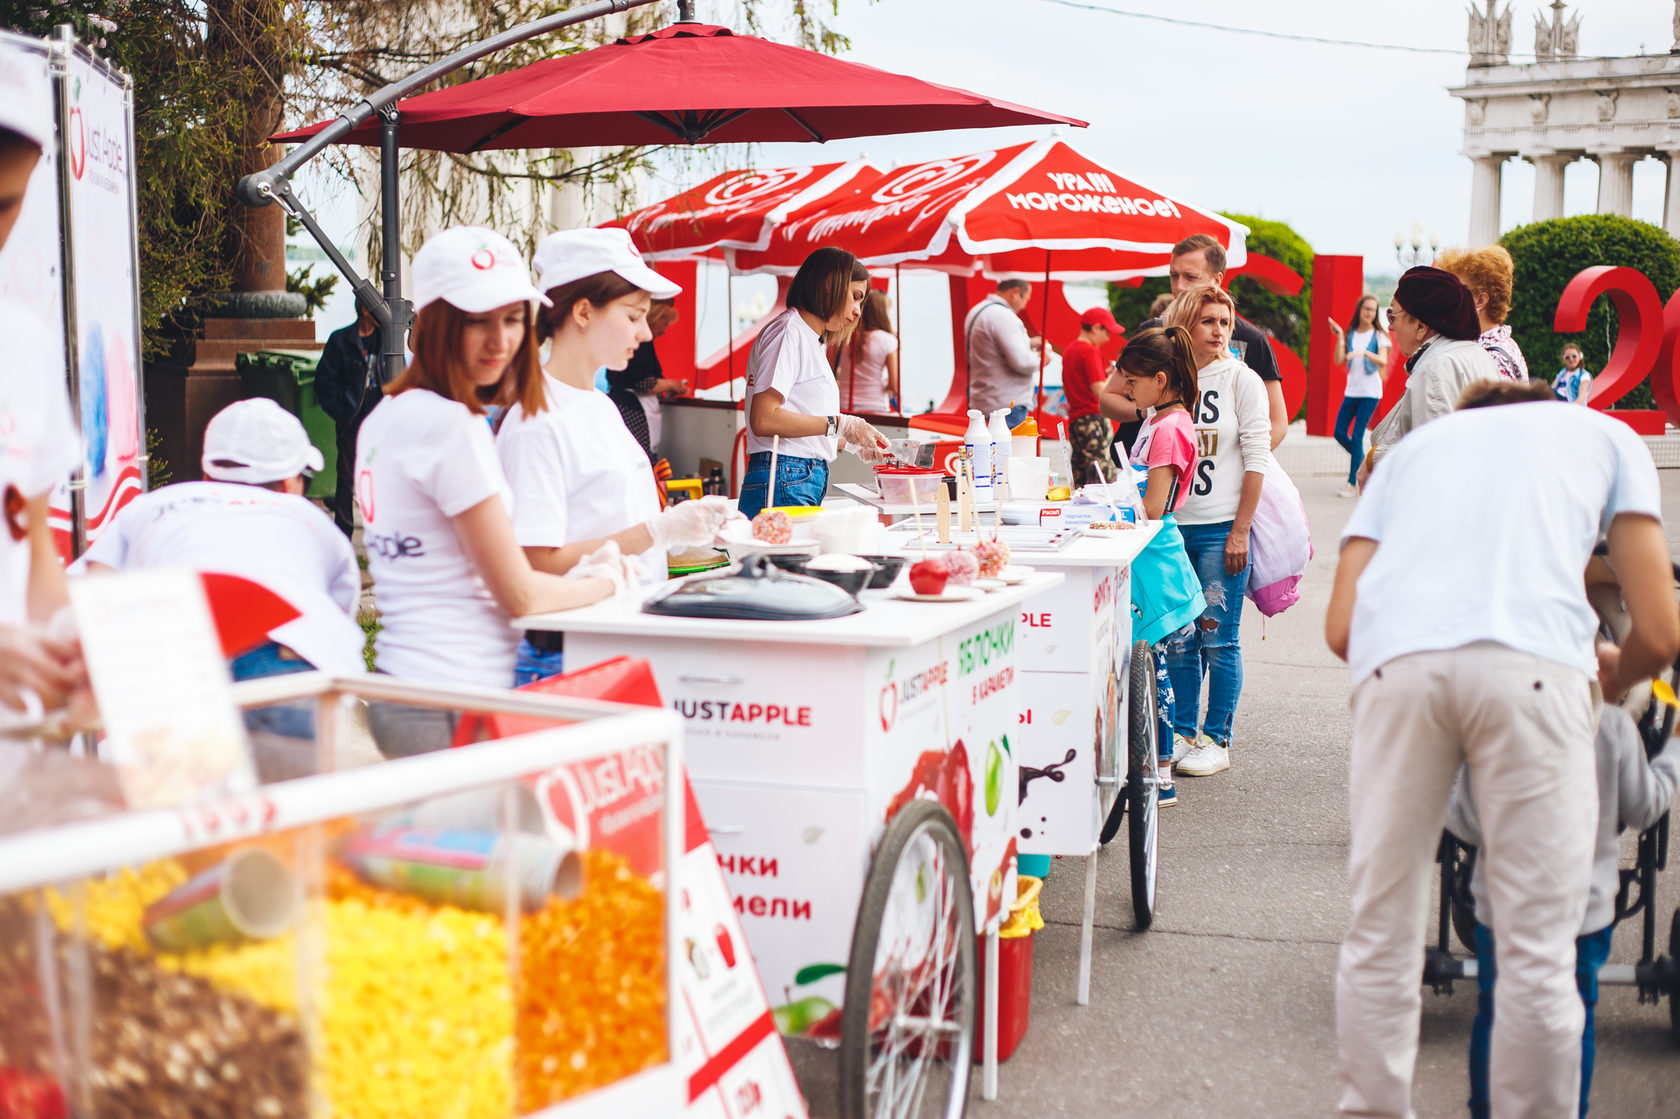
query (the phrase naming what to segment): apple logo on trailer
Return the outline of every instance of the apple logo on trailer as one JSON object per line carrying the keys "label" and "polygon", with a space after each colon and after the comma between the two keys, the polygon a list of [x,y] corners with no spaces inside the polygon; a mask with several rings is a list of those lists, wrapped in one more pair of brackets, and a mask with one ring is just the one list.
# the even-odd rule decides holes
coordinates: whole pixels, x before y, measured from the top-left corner
{"label": "apple logo on trailer", "polygon": [[568,767],[560,766],[536,781],[535,790],[539,804],[546,810],[549,836],[564,848],[571,850],[586,850],[591,840],[589,817],[584,799]]}
{"label": "apple logo on trailer", "polygon": [[[82,180],[86,165],[87,148],[84,116],[79,104],[71,108],[69,126],[66,130],[66,142],[68,147],[72,175],[77,181]],[[79,82],[77,95],[79,98]]]}

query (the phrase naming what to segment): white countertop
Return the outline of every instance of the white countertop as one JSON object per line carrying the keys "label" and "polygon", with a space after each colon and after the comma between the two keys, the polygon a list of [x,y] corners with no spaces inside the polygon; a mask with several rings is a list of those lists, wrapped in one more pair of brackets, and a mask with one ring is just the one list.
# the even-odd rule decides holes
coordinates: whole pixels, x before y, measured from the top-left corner
{"label": "white countertop", "polygon": [[[1119,531],[1088,532],[1060,551],[1016,552],[1010,562],[1035,568],[1098,567],[1122,568],[1131,564],[1160,529],[1162,521],[1147,521],[1134,529]],[[913,532],[889,531],[885,538],[888,542],[888,554],[910,554],[918,551]],[[953,531],[952,538],[955,543],[972,543],[973,533],[966,534]],[[927,521],[927,531],[932,532],[933,526],[930,517]]]}
{"label": "white countertop", "polygon": [[811,621],[769,621],[684,618],[645,614],[639,609],[643,601],[661,588],[622,594],[589,607],[516,619],[516,628],[576,633],[663,636],[731,641],[900,648],[913,647],[984,620],[1002,610],[1013,608],[1065,579],[1060,573],[1036,572],[1021,583],[967,601],[930,603],[897,599],[890,590],[866,591],[859,596],[866,610],[843,618]]}

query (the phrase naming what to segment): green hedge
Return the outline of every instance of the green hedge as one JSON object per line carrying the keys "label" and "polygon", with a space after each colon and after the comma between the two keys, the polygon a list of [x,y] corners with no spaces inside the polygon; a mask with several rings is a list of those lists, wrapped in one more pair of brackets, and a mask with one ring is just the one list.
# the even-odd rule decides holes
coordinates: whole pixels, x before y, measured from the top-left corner
{"label": "green hedge", "polygon": [[[1311,267],[1313,251],[1309,243],[1286,223],[1230,212],[1223,215],[1250,228],[1246,244],[1248,253],[1274,258],[1308,279],[1298,296],[1275,295],[1253,280],[1238,277],[1229,285],[1241,315],[1271,333],[1306,362],[1311,302]],[[1148,308],[1157,295],[1169,289],[1166,277],[1147,278],[1140,287],[1110,287],[1110,306],[1120,324],[1132,330],[1148,317]]]}
{"label": "green hedge", "polygon": [[[1581,346],[1588,370],[1601,371],[1616,341],[1617,317],[1609,299],[1601,297],[1590,310],[1584,331],[1565,335],[1552,331],[1557,305],[1566,284],[1583,269],[1597,265],[1628,266],[1648,277],[1665,303],[1680,287],[1680,243],[1656,225],[1615,215],[1583,215],[1528,224],[1509,231],[1498,242],[1511,253],[1515,264],[1514,293],[1508,323],[1528,362],[1531,376],[1551,381],[1561,364],[1560,351],[1568,341]],[[1647,382],[1624,396],[1615,406],[1626,408],[1650,408],[1654,406]]]}

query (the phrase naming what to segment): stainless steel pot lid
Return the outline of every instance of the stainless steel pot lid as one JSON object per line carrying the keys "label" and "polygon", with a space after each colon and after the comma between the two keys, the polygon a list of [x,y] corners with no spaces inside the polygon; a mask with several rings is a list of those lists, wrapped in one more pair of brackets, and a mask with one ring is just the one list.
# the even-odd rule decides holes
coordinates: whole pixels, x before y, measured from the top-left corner
{"label": "stainless steel pot lid", "polygon": [[691,577],[647,600],[642,607],[643,612],[661,616],[754,620],[817,620],[843,617],[865,609],[855,596],[828,582],[782,571],[771,564],[765,555],[752,555],[743,560],[739,568],[715,575]]}

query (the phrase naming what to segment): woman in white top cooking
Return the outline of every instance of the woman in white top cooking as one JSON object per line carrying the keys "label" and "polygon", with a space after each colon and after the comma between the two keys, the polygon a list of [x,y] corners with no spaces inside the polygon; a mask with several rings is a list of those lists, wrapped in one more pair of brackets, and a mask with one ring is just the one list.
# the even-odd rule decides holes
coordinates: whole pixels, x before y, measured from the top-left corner
{"label": "woman in white top cooking", "polygon": [[[885,455],[888,440],[861,418],[840,413],[840,392],[825,352],[828,343],[844,336],[858,319],[868,283],[868,272],[849,252],[828,245],[814,251],[800,266],[786,296],[786,309],[765,324],[752,345],[747,364],[747,470],[738,502],[741,514],[751,517],[767,506],[819,506],[826,492],[830,466],[839,448],[848,447],[867,463],[879,462]],[[780,436],[776,479],[772,495],[769,472],[773,443]]]}
{"label": "woman in white top cooking", "polygon": [[[1231,730],[1243,679],[1240,626],[1249,565],[1249,533],[1272,452],[1268,392],[1259,375],[1231,353],[1230,344],[1236,313],[1232,296],[1214,284],[1198,284],[1183,291],[1167,309],[1164,325],[1188,329],[1197,366],[1198,398],[1192,412],[1199,452],[1189,498],[1176,514],[1187,555],[1199,578],[1208,609],[1195,624],[1166,638],[1167,665],[1175,695],[1173,759],[1177,774],[1190,777],[1213,775],[1228,768]],[[1204,667],[1208,678],[1206,717],[1199,720]]]}
{"label": "woman in white top cooking", "polygon": [[1331,360],[1334,365],[1346,364],[1346,381],[1343,400],[1337,415],[1333,434],[1338,442],[1351,456],[1348,484],[1337,496],[1349,497],[1357,494],[1357,474],[1365,454],[1364,439],[1366,428],[1383,395],[1387,375],[1390,341],[1379,325],[1379,304],[1376,296],[1368,294],[1362,297],[1346,330],[1332,318],[1328,321],[1336,340]]}
{"label": "woman in white top cooking", "polygon": [[[515,617],[588,605],[623,587],[626,569],[616,546],[609,545],[564,577],[535,570],[516,541],[510,514],[513,503],[486,418],[487,407],[520,404],[528,413],[540,412],[545,404],[543,378],[538,363],[533,304],[544,299],[531,283],[526,262],[504,237],[488,229],[457,226],[431,238],[412,259],[416,314],[411,336],[413,361],[367,418],[358,437],[355,488],[382,624],[376,643],[377,671],[417,681],[502,687],[513,684],[518,635],[509,622]],[[379,748],[390,756],[447,747],[455,722],[450,712],[378,704],[369,711]]]}
{"label": "woman in white top cooking", "polygon": [[[538,333],[551,347],[543,368],[545,409],[533,413],[517,402],[503,418],[495,445],[514,496],[513,533],[536,569],[562,575],[585,555],[610,542],[622,549],[639,585],[665,580],[668,549],[708,545],[735,511],[726,497],[706,497],[661,511],[650,462],[610,397],[594,389],[595,370],[623,371],[639,346],[653,336],[647,322],[652,300],[676,297],[681,287],[648,268],[623,229],[581,229],[550,233],[537,247],[535,262],[548,305],[538,314]],[[562,671],[560,634],[530,631],[520,647],[515,679],[521,685]]]}

